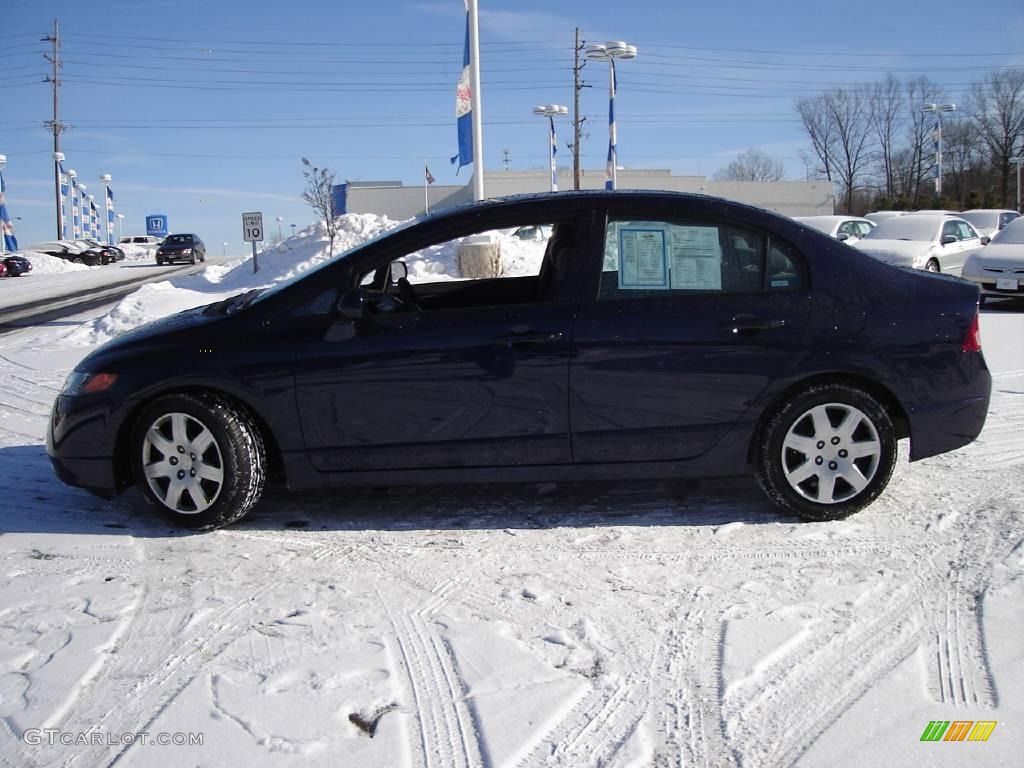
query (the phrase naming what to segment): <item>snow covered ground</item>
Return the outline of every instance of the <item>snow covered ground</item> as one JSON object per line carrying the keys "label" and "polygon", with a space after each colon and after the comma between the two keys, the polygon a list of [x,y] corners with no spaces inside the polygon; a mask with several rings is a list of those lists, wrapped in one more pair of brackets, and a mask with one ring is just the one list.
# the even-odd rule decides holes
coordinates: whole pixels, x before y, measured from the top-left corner
{"label": "snow covered ground", "polygon": [[[67,371],[97,343],[158,313],[246,288],[255,279],[243,261],[144,289],[99,317],[83,316],[0,336],[0,567],[0,762],[7,765],[244,766],[971,766],[1018,765],[1024,742],[1024,366],[1024,313],[997,308],[983,312],[982,336],[995,384],[988,423],[979,441],[962,450],[899,468],[890,489],[872,507],[846,521],[805,525],[777,513],[749,480],[705,484],[621,483],[293,494],[273,491],[241,525],[201,536],[170,529],[144,509],[135,490],[110,503],[58,483],[41,446],[50,405]],[[320,233],[311,229],[262,258],[260,278],[267,284],[315,263]],[[998,725],[987,743],[921,743],[929,720],[994,720]],[[454,276],[450,252],[415,259],[413,273]],[[163,734],[201,734],[202,745],[149,745]],[[386,225],[364,220],[361,238]]]}

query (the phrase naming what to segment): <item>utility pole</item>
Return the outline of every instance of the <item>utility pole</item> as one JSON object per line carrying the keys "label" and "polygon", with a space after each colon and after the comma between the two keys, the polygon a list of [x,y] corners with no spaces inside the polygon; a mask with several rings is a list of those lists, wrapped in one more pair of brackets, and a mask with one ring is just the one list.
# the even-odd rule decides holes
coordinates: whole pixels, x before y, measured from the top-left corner
{"label": "utility pole", "polygon": [[42,41],[51,43],[52,53],[43,55],[52,65],[52,75],[47,77],[45,81],[52,83],[53,97],[53,119],[44,123],[52,131],[53,137],[54,168],[57,239],[63,239],[63,227],[61,202],[59,160],[57,157],[60,152],[60,134],[67,128],[59,119],[59,87],[61,82],[59,73],[61,68],[60,57],[59,22],[55,18],[52,37],[43,37]]}
{"label": "utility pole", "polygon": [[581,63],[580,54],[582,47],[579,27],[575,28],[574,69],[574,113],[573,128],[574,132],[573,145],[573,162],[574,190],[579,190],[581,177],[580,156],[581,128],[585,118],[580,119],[580,91],[584,87],[581,81],[581,71],[586,62]]}

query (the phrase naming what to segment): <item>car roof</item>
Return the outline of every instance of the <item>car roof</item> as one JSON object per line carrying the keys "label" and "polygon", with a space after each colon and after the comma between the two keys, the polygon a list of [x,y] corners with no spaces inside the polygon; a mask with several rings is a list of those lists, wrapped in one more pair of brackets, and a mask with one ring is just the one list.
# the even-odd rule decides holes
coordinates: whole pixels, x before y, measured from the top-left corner
{"label": "car roof", "polygon": [[962,212],[964,213],[1016,213],[1018,212],[1011,209],[970,209],[968,210]]}

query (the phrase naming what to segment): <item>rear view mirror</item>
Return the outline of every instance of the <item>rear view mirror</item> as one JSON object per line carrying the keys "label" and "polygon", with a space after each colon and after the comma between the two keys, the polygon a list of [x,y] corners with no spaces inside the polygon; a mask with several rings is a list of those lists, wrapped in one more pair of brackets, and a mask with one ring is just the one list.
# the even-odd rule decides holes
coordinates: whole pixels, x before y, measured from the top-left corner
{"label": "rear view mirror", "polygon": [[980,238],[980,241],[982,245],[987,245],[991,242],[991,238],[989,236],[985,235]]}
{"label": "rear view mirror", "polygon": [[840,233],[836,236],[839,241],[844,241],[848,240],[850,236],[849,235],[848,233],[842,232],[844,233]]}
{"label": "rear view mirror", "polygon": [[958,238],[954,235],[944,235],[941,240],[941,243],[944,245],[956,242],[958,242]]}

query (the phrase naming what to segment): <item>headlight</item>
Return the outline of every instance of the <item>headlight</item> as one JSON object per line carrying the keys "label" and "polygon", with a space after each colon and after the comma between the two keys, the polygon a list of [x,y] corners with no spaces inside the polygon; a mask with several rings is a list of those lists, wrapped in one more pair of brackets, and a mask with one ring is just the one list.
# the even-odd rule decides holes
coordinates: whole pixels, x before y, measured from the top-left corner
{"label": "headlight", "polygon": [[190,248],[184,248],[182,252],[183,255],[188,255],[192,253],[192,249]]}
{"label": "headlight", "polygon": [[90,394],[106,391],[113,386],[117,379],[117,374],[111,373],[89,373],[75,370],[70,373],[65,382],[61,393],[65,395]]}
{"label": "headlight", "polygon": [[923,254],[915,254],[913,257],[912,267],[916,269],[923,269],[927,263],[929,258],[928,252]]}

